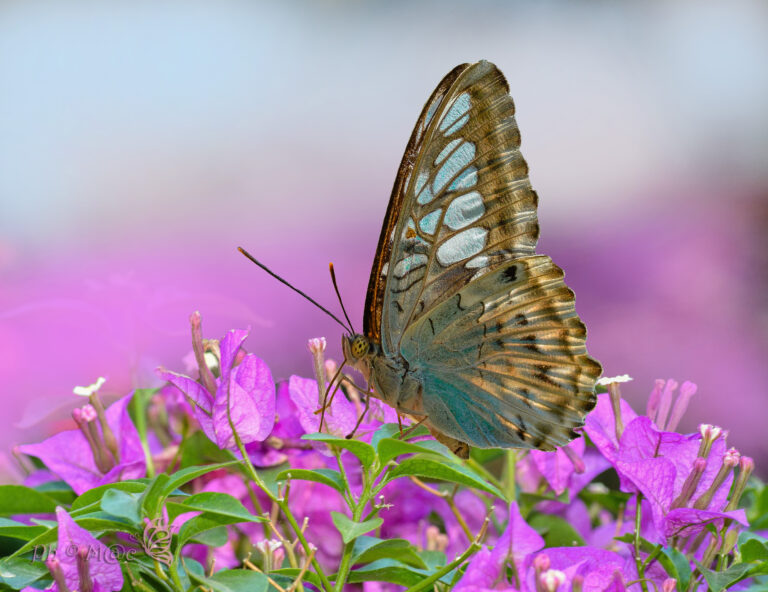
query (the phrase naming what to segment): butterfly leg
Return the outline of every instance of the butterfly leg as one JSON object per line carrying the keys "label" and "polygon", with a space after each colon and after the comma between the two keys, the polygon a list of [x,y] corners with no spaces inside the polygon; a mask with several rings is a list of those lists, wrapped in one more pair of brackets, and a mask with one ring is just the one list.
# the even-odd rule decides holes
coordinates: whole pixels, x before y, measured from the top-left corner
{"label": "butterfly leg", "polygon": [[[401,424],[400,440],[404,440],[412,433],[423,423],[427,420],[427,416],[425,416],[417,422],[408,427],[409,428],[402,432],[402,426]],[[400,414],[398,412],[398,419],[400,418]]]}
{"label": "butterfly leg", "polygon": [[402,433],[400,438],[402,439],[406,436],[419,425],[424,424],[435,439],[447,447],[457,456],[464,459],[469,458],[469,452],[470,448],[467,443],[448,436],[437,429],[428,421],[429,417],[422,411],[419,412],[405,409],[398,404],[398,413],[403,412],[412,415],[423,415],[422,419]]}
{"label": "butterfly leg", "polygon": [[365,404],[364,408],[362,412],[359,416],[355,426],[351,432],[346,436],[346,439],[351,439],[361,424],[364,418],[368,412],[370,405],[371,390],[370,385],[368,389],[365,393]]}
{"label": "butterfly leg", "polygon": [[[342,371],[344,365],[341,364],[329,384],[323,397],[323,403],[320,411],[321,415],[318,430],[318,432],[321,432],[324,424],[324,417],[326,408],[330,406],[337,391],[341,385],[341,381],[336,382]],[[330,400],[329,397],[329,392],[334,383],[336,383],[333,391],[330,395]]]}

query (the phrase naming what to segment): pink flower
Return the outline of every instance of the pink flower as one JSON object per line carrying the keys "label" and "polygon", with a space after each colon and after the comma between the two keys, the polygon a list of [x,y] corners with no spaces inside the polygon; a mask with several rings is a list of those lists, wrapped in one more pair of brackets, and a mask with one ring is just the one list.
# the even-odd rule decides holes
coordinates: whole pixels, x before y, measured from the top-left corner
{"label": "pink flower", "polygon": [[[114,592],[122,589],[123,578],[118,559],[109,548],[95,538],[86,530],[77,525],[63,508],[57,506],[56,513],[58,524],[58,542],[55,555],[49,556],[46,562],[54,580],[54,584],[45,590],[60,591],[60,584],[65,584],[68,590],[80,590],[89,589],[95,592]],[[23,592],[31,592],[38,589],[28,586]]]}
{"label": "pink flower", "polygon": [[[84,435],[83,430],[78,429],[61,432],[39,443],[19,446],[21,452],[37,457],[53,472],[70,485],[78,495],[91,488],[125,479],[133,479],[143,477],[146,469],[144,454],[139,436],[128,413],[127,408],[133,394],[122,397],[105,410],[106,419],[118,443],[119,459],[115,460],[101,441],[94,444],[99,447],[99,453],[107,456],[108,462],[107,466],[97,462],[93,446]],[[93,426],[97,435],[102,434],[97,420]]]}
{"label": "pink flower", "polygon": [[[199,312],[191,316],[193,332],[193,347],[199,355],[200,382],[184,375],[158,368],[157,374],[180,389],[193,405],[193,412],[205,434],[222,449],[235,449],[236,445],[233,427],[244,444],[265,440],[273,429],[275,418],[275,387],[270,370],[261,359],[252,354],[246,354],[241,347],[248,335],[248,330],[230,330],[220,342],[214,342],[214,351],[218,350],[218,356],[203,351],[204,346],[201,333]],[[215,378],[213,370],[209,367],[211,354],[214,356],[213,365],[219,376]]]}

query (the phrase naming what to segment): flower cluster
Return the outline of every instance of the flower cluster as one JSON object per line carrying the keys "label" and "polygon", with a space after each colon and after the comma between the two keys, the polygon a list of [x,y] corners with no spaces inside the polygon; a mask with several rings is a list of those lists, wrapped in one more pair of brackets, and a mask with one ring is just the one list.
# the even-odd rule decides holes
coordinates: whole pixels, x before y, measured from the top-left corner
{"label": "flower cluster", "polygon": [[727,445],[725,430],[707,424],[691,435],[674,431],[696,392],[696,384],[659,380],[652,389],[645,415],[638,415],[621,397],[620,386],[629,376],[601,380],[605,387],[578,438],[558,451],[476,451],[464,462],[359,386],[333,362],[324,359],[325,339],[309,340],[314,369],[313,378],[297,376],[275,383],[267,363],[243,348],[248,330],[231,330],[219,340],[204,339],[199,312],[191,316],[193,362],[186,374],[158,368],[164,387],[136,391],[105,407],[100,399],[103,380],[75,391],[89,401],[72,412],[76,428],[14,450],[27,475],[24,485],[0,485],[0,540],[11,540],[0,560],[0,583],[11,589],[73,591],[225,589],[330,590],[510,590],[538,592],[723,589],[761,582],[767,572],[768,542],[754,529],[767,529],[764,488],[751,474],[755,463]]}

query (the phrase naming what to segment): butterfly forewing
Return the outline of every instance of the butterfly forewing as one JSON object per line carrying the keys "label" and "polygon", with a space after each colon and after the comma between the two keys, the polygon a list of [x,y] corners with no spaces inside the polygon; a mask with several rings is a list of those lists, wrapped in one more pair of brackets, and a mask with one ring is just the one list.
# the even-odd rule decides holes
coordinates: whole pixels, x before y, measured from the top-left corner
{"label": "butterfly forewing", "polygon": [[519,151],[519,133],[514,117],[514,106],[504,76],[490,63],[480,62],[465,69],[456,78],[440,102],[428,107],[420,146],[404,184],[401,212],[394,226],[391,252],[381,271],[387,273],[382,305],[382,347],[387,354],[396,352],[406,327],[439,302],[457,292],[466,283],[504,261],[534,253],[538,232],[536,216],[536,197],[527,178],[527,167]]}
{"label": "butterfly forewing", "polygon": [[397,174],[382,228],[367,290],[364,320],[364,334],[377,342],[381,341],[382,308],[390,259],[395,237],[395,228],[405,205],[406,190],[418,154],[424,144],[425,132],[438,108],[442,104],[453,84],[460,74],[470,67],[469,64],[462,64],[453,69],[438,85],[425,105],[409,140]]}

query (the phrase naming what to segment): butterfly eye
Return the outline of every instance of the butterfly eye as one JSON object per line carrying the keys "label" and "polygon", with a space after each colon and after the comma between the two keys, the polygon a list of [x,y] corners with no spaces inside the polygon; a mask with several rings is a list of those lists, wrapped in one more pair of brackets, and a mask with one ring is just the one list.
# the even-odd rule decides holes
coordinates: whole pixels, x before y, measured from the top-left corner
{"label": "butterfly eye", "polygon": [[369,349],[369,344],[368,340],[363,336],[359,335],[354,338],[351,347],[351,352],[355,358],[360,359],[368,353]]}

